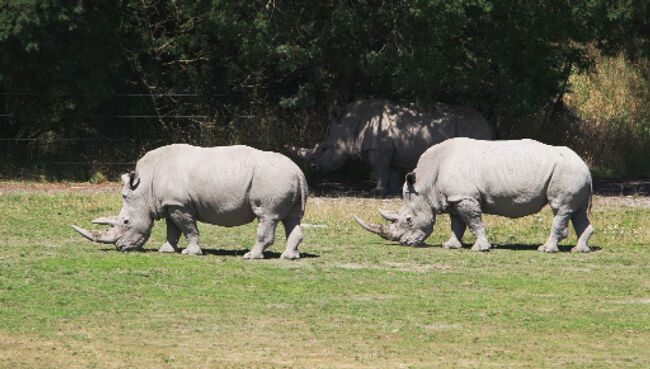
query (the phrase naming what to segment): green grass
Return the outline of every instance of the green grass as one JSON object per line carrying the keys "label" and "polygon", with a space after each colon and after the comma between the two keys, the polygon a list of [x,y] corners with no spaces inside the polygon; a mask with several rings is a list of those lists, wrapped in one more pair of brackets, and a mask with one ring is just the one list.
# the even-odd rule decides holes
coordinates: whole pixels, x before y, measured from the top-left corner
{"label": "green grass", "polygon": [[[398,209],[399,200],[311,198],[304,222],[328,227],[304,229],[305,240],[300,249],[307,257],[295,262],[276,259],[284,247],[283,231],[278,229],[270,260],[244,261],[241,256],[253,243],[255,224],[230,229],[200,224],[206,256],[164,255],[153,252],[125,253],[85,241],[70,229],[71,222],[86,227],[95,216],[116,214],[120,206],[118,192],[107,194],[10,194],[0,196],[0,367],[6,368],[221,368],[552,368],[650,368],[650,209],[627,208],[597,197],[591,217],[597,232],[590,242],[598,251],[587,254],[543,254],[534,250],[547,238],[551,217],[550,210],[517,221],[486,216],[490,241],[501,246],[488,253],[441,249],[439,245],[449,236],[449,218],[441,215],[426,248],[408,248],[386,242],[362,230],[350,218],[352,212],[377,222],[376,208]],[[146,251],[154,251],[164,240],[164,222],[157,222]],[[574,235],[562,243],[564,251],[576,243]]]}

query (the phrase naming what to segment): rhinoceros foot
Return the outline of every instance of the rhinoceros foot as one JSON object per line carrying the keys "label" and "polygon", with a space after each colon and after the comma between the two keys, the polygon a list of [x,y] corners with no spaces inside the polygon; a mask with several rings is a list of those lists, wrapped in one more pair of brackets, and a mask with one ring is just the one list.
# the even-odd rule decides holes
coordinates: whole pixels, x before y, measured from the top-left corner
{"label": "rhinoceros foot", "polygon": [[446,249],[458,249],[462,248],[462,243],[455,238],[451,239],[450,239],[442,244],[442,247]]}
{"label": "rhinoceros foot", "polygon": [[571,249],[571,252],[576,253],[587,253],[591,251],[589,247],[585,245],[577,245]]}
{"label": "rhinoceros foot", "polygon": [[280,257],[284,259],[288,259],[292,260],[301,258],[299,253],[297,250],[285,250],[281,255]]}
{"label": "rhinoceros foot", "polygon": [[489,251],[492,246],[487,240],[484,240],[479,238],[474,244],[471,249],[473,251]]}
{"label": "rhinoceros foot", "polygon": [[255,252],[252,250],[243,255],[244,259],[263,259],[264,257],[263,253],[259,252]]}
{"label": "rhinoceros foot", "polygon": [[165,242],[158,250],[159,252],[164,253],[173,253],[177,252],[177,248],[172,245],[168,242]]}
{"label": "rhinoceros foot", "polygon": [[554,253],[559,252],[559,247],[558,249],[557,244],[553,244],[545,243],[538,248],[538,251],[543,252],[550,253]]}
{"label": "rhinoceros foot", "polygon": [[203,253],[201,249],[198,245],[190,245],[182,251],[182,254],[197,255],[202,255]]}
{"label": "rhinoceros foot", "polygon": [[389,196],[389,192],[387,189],[383,188],[375,188],[370,191],[369,190],[369,195],[373,197],[377,197],[382,198],[387,196],[388,194]]}

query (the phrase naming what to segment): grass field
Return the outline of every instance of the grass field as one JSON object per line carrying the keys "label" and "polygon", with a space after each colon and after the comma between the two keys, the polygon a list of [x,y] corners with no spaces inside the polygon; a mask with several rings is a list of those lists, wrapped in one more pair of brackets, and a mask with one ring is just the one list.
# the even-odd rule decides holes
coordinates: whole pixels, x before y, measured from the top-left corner
{"label": "grass field", "polygon": [[[120,206],[118,190],[99,193],[52,192],[22,192],[0,195],[0,358],[1,368],[563,368],[650,368],[650,208],[630,207],[615,199],[595,198],[591,219],[597,231],[591,243],[597,251],[587,254],[542,254],[535,250],[546,239],[551,221],[550,210],[518,220],[486,216],[489,238],[500,246],[489,253],[441,249],[439,244],[449,236],[449,218],[442,215],[425,248],[400,247],[363,231],[350,217],[354,213],[377,222],[376,208],[398,209],[398,199],[310,198],[304,223],[320,226],[304,228],[303,259],[294,262],[277,259],[285,244],[280,226],[268,260],[246,261],[241,257],[253,243],[255,224],[230,229],[200,225],[205,256],[164,255],[153,251],[164,241],[164,222],[158,222],[144,252],[124,253],[86,241],[69,229],[72,222],[86,227],[95,216],[116,214]],[[576,243],[574,234],[562,243],[564,252]]]}

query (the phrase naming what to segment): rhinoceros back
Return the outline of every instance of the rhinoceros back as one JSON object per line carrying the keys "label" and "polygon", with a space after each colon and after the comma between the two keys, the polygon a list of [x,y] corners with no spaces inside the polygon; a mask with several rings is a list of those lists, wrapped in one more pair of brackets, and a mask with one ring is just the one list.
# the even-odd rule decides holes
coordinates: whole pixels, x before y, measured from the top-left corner
{"label": "rhinoceros back", "polygon": [[468,137],[478,139],[488,140],[492,138],[492,132],[488,123],[480,113],[472,108],[462,106],[437,103],[432,111],[422,112],[413,109],[387,104],[385,118],[391,128],[389,134],[395,151],[392,164],[397,167],[413,168],[422,154],[430,147],[451,138],[458,137]]}

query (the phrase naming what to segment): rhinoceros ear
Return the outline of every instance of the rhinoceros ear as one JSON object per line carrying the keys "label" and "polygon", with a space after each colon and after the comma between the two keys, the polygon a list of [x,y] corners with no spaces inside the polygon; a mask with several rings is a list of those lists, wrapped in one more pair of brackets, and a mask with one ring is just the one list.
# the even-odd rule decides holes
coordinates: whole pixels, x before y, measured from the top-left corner
{"label": "rhinoceros ear", "polygon": [[415,184],[416,178],[415,173],[413,172],[411,172],[407,174],[405,178],[406,181],[409,186],[413,186]]}
{"label": "rhinoceros ear", "polygon": [[126,186],[128,185],[131,190],[135,190],[139,184],[140,183],[140,179],[136,172],[132,171],[128,172],[130,173],[126,173],[121,176],[122,183]]}
{"label": "rhinoceros ear", "polygon": [[130,186],[131,190],[135,190],[138,186],[140,182],[140,178],[137,173],[137,172],[132,171],[128,174],[130,174]]}
{"label": "rhinoceros ear", "polygon": [[411,172],[406,175],[405,180],[407,185],[407,189],[409,193],[414,193],[416,192],[414,186],[414,185],[416,181],[416,177],[414,172]]}

